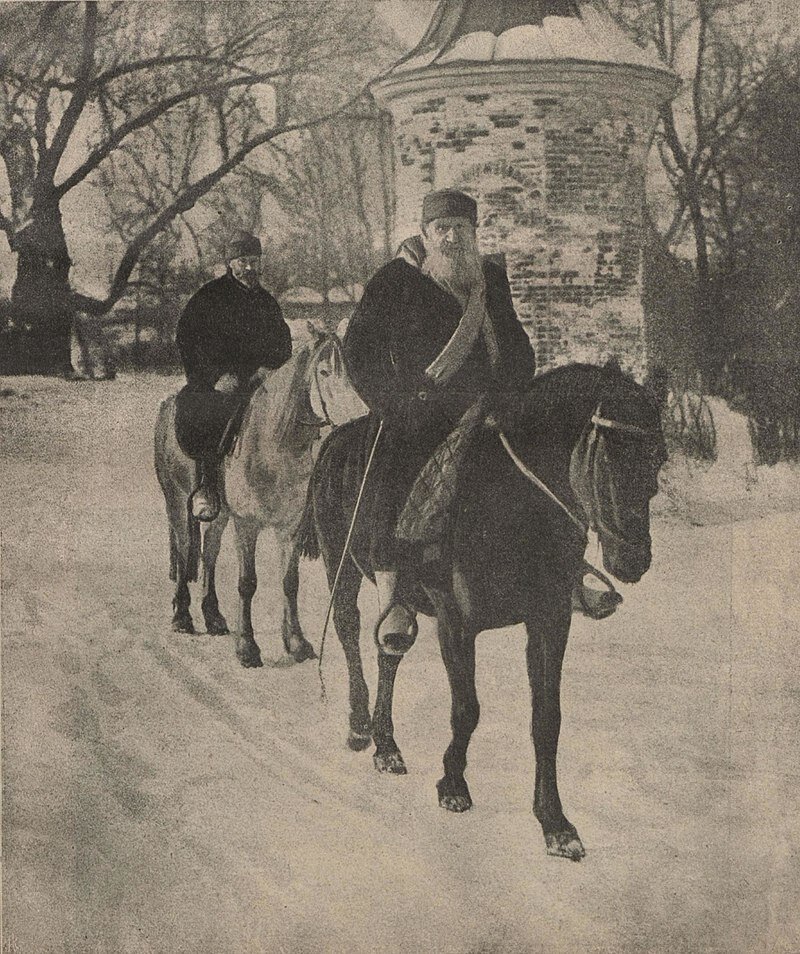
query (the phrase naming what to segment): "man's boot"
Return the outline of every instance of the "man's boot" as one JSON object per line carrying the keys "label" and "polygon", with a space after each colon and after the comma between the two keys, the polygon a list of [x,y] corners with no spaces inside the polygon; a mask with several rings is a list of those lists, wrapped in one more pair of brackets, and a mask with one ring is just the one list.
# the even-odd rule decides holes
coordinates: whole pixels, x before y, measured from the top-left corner
{"label": "man's boot", "polygon": [[218,487],[218,460],[201,460],[198,464],[199,484],[190,499],[190,508],[193,518],[202,522],[212,522],[220,513],[220,499]]}

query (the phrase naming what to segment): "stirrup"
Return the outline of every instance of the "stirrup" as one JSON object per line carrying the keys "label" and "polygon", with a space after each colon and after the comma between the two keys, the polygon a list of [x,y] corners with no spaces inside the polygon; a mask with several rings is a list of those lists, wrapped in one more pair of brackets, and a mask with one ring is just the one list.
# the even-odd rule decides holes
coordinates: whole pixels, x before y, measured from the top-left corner
{"label": "stirrup", "polygon": [[[392,601],[379,617],[374,628],[374,637],[376,644],[386,655],[395,656],[403,656],[415,643],[418,633],[418,623],[415,614],[406,606],[398,601]],[[391,632],[381,636],[379,631],[382,624],[388,617],[391,611],[399,605],[410,617],[410,623],[404,632]]]}
{"label": "stirrup", "polygon": [[[581,612],[590,619],[597,620],[602,620],[613,614],[624,599],[608,577],[586,562],[583,567],[580,581],[574,586],[572,596],[573,609]],[[585,575],[592,575],[608,588],[605,592],[595,591],[585,586],[582,581]]]}
{"label": "stirrup", "polygon": [[200,485],[192,494],[189,500],[189,510],[193,518],[201,522],[211,522],[216,519],[219,515],[221,507],[219,496],[216,492]]}

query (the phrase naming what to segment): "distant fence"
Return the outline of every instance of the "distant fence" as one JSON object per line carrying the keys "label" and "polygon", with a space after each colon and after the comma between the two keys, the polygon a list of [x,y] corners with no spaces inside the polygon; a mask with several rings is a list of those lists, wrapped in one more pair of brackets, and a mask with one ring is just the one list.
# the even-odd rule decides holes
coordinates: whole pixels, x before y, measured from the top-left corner
{"label": "distant fence", "polygon": [[[181,367],[180,356],[174,340],[178,314],[178,309],[169,313],[154,310],[138,312],[130,311],[100,319],[81,319],[79,323],[81,344],[97,364],[111,364],[115,369],[126,370],[168,372],[179,371]],[[289,324],[298,328],[308,323],[325,330],[335,331],[344,320],[349,318],[355,306],[353,302],[329,303],[282,302],[281,306],[284,316]]]}
{"label": "distant fence", "polygon": [[651,375],[649,382],[661,405],[665,436],[670,451],[678,450],[693,459],[711,461],[717,458],[717,435],[712,411],[705,394],[723,398],[732,410],[747,417],[755,464],[772,466],[782,461],[800,462],[800,365],[735,359],[729,361],[702,380],[698,372],[692,377],[658,368]]}
{"label": "distant fence", "polygon": [[740,359],[729,362],[719,373],[715,391],[727,401],[731,408],[747,416],[755,459],[758,464],[774,465],[781,461],[800,461],[800,365],[790,364],[762,363]]}

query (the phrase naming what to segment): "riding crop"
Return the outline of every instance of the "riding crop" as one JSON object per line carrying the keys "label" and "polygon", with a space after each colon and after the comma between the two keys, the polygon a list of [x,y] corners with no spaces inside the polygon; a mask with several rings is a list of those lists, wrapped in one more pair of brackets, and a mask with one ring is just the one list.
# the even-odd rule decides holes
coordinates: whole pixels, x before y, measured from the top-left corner
{"label": "riding crop", "polygon": [[326,693],[322,670],[322,662],[327,631],[334,604],[335,596],[344,564],[347,558],[350,544],[356,523],[366,483],[377,447],[383,430],[383,421],[381,420],[369,455],[359,490],[332,588],[323,628],[318,661],[318,671],[322,700],[326,702]]}

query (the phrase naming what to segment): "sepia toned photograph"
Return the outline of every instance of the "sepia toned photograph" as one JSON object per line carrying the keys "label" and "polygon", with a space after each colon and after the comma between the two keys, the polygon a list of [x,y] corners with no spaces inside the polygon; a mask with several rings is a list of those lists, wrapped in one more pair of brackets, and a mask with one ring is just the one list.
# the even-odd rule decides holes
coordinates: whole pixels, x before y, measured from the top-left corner
{"label": "sepia toned photograph", "polygon": [[791,0],[0,0],[0,656],[1,954],[799,954],[800,932],[800,16]]}

